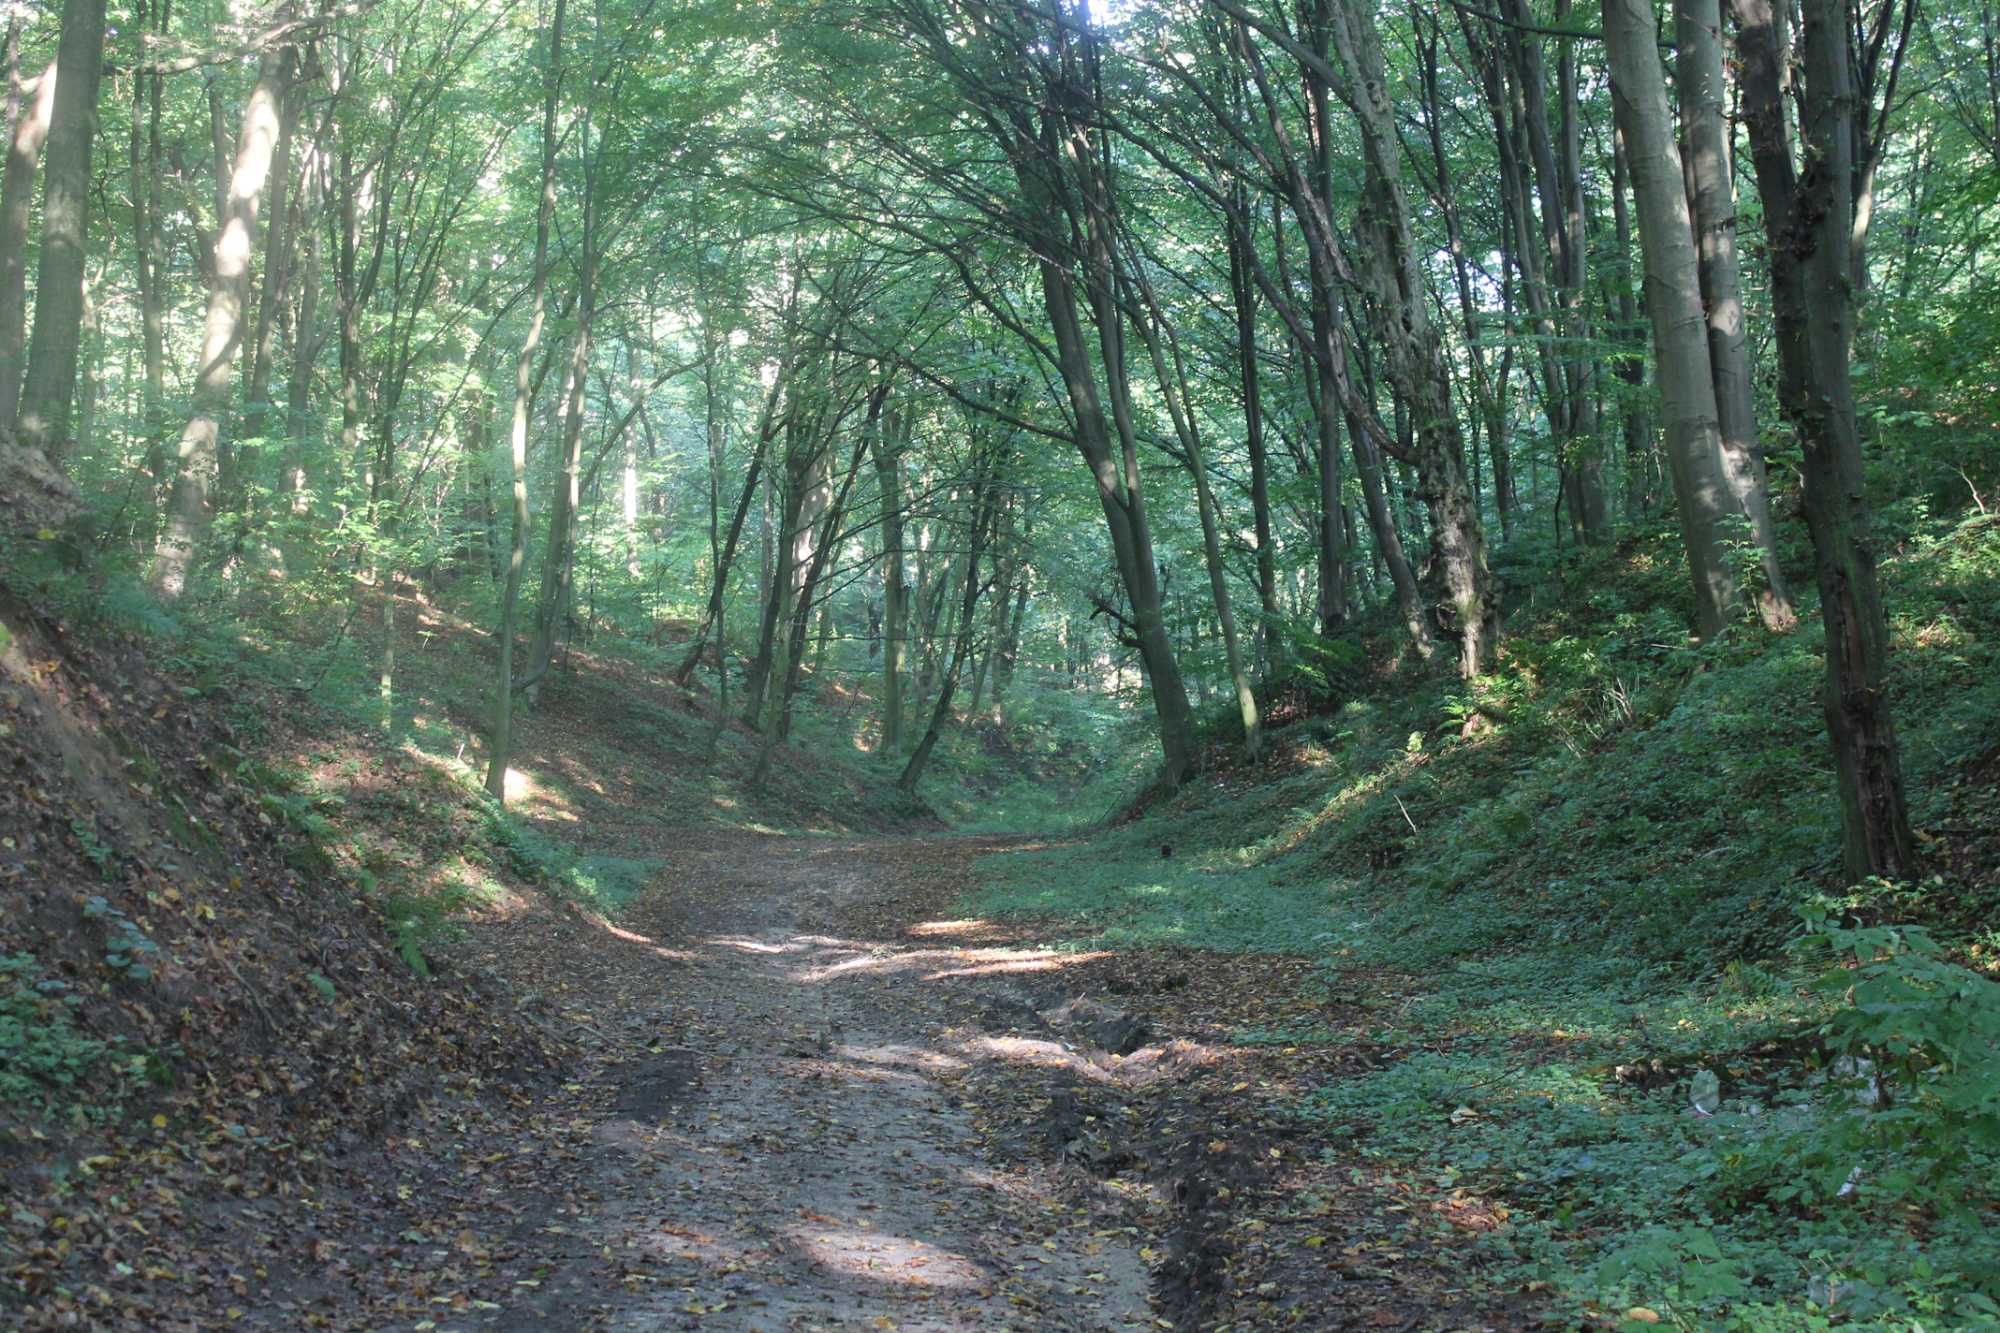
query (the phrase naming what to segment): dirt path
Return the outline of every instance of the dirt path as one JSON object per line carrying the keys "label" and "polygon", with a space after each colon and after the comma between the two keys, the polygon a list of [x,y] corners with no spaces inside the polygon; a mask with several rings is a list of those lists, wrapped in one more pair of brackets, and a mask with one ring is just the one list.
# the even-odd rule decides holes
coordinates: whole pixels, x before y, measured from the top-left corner
{"label": "dirt path", "polygon": [[921,920],[971,850],[953,839],[834,842],[712,832],[665,850],[670,868],[615,924],[576,920],[484,926],[477,938],[498,970],[545,989],[554,1026],[567,1026],[591,1044],[593,1069],[565,1091],[573,1104],[547,1121],[548,1146],[568,1176],[514,1222],[512,1236],[544,1257],[496,1308],[465,1312],[485,1327],[828,1329],[1112,1329],[1152,1324],[1142,1240],[1125,1207],[1055,1161],[1006,1150],[961,1099],[982,1047],[979,1013],[1024,1003],[1009,977],[1062,967],[1063,955],[953,939],[954,925]]}

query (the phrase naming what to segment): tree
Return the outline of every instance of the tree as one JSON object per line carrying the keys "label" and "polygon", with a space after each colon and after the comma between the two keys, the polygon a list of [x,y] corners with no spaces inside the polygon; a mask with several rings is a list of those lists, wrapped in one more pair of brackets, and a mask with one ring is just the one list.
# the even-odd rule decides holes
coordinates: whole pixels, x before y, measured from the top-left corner
{"label": "tree", "polygon": [[43,454],[59,467],[70,444],[84,306],[85,259],[88,248],[91,162],[105,34],[105,0],[64,0],[44,166],[43,219],[34,316],[16,432],[20,443]]}
{"label": "tree", "polygon": [[1908,877],[1918,865],[1888,691],[1888,630],[1880,593],[1850,371],[1854,323],[1852,147],[1854,88],[1843,5],[1807,0],[1803,12],[1804,78],[1800,140],[1806,171],[1795,170],[1784,94],[1785,46],[1769,0],[1733,0],[1744,74],[1744,104],[1760,194],[1769,230],[1772,301],[1780,366],[1780,398],[1803,447],[1806,516],[1812,536],[1826,643],[1823,707],[1835,762],[1843,829],[1843,860],[1848,876]]}
{"label": "tree", "polygon": [[1697,626],[1704,638],[1720,633],[1736,606],[1737,591],[1725,548],[1724,517],[1729,511],[1722,475],[1720,432],[1695,247],[1681,159],[1674,139],[1658,53],[1658,33],[1649,0],[1602,0],[1604,32],[1617,117],[1630,159],[1666,427],[1666,443],[1686,553],[1694,586]]}
{"label": "tree", "polygon": [[156,594],[168,601],[181,597],[197,553],[212,523],[222,417],[229,400],[233,365],[242,340],[260,198],[269,176],[279,132],[279,105],[290,51],[275,44],[265,49],[243,116],[223,211],[214,244],[209,296],[190,416],[181,436],[167,522],[156,549],[151,581]]}

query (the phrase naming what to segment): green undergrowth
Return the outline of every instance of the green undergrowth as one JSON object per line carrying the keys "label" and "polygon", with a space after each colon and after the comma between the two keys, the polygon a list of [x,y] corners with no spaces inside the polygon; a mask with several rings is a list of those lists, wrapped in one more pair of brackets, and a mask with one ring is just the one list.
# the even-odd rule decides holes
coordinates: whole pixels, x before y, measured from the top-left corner
{"label": "green undergrowth", "polygon": [[111,1119],[127,1096],[141,1089],[160,1066],[157,1058],[134,1050],[119,1037],[103,1038],[88,1032],[78,1017],[85,998],[74,984],[43,968],[32,954],[0,954],[0,1106],[38,1118],[97,1122]]}
{"label": "green undergrowth", "polygon": [[1683,1327],[1807,1329],[1844,1321],[1949,1328],[1999,1323],[2000,991],[1985,972],[2000,945],[2000,877],[1949,854],[1950,829],[1979,828],[1992,804],[1980,780],[2000,728],[2000,525],[1983,519],[1952,526],[1889,514],[1899,555],[1884,565],[1897,647],[1892,681],[1914,814],[1942,873],[1911,884],[1840,885],[1838,824],[1818,702],[1823,666],[1814,606],[1797,633],[1775,638],[1745,624],[1710,646],[1691,643],[1676,607],[1685,570],[1660,536],[1568,564],[1562,583],[1577,591],[1517,609],[1501,667],[1474,695],[1441,674],[1394,677],[1276,735],[1269,764],[1208,778],[1130,823],[986,859],[968,913],[1056,918],[1077,947],[1172,945],[1319,956],[1329,993],[1363,995],[1360,1027],[1346,1032],[1239,1031],[1241,1042],[1366,1041],[1379,1069],[1317,1090],[1296,1108],[1338,1155],[1362,1154],[1442,1188],[1471,1190],[1508,1209],[1509,1223],[1484,1239],[1486,1281],[1535,1287],[1578,1313],[1644,1307]]}

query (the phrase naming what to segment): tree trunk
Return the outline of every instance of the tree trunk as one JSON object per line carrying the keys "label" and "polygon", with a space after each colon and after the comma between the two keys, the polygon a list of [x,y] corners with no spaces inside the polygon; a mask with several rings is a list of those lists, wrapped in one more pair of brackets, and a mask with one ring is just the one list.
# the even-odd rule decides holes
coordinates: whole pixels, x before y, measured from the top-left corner
{"label": "tree trunk", "polygon": [[1763,453],[1755,419],[1753,383],[1745,334],[1736,241],[1734,181],[1724,120],[1724,81],[1719,0],[1675,0],[1677,70],[1687,186],[1696,231],[1699,275],[1717,409],[1722,477],[1732,506],[1748,524],[1750,538],[1758,548],[1765,586],[1758,599],[1760,617],[1768,628],[1788,632],[1798,619],[1777,554]]}
{"label": "tree trunk", "polygon": [[33,323],[16,431],[18,443],[44,454],[59,469],[69,442],[77,376],[88,229],[92,153],[105,33],[105,0],[64,0],[56,65],[57,79],[45,151],[42,233]]}
{"label": "tree trunk", "polygon": [[1627,198],[1629,179],[1628,159],[1623,134],[1614,127],[1612,193],[1618,265],[1621,272],[1617,295],[1619,341],[1629,348],[1618,360],[1618,377],[1625,384],[1623,422],[1626,475],[1625,511],[1628,519],[1638,519],[1653,510],[1657,470],[1653,423],[1645,398],[1646,359],[1644,355],[1644,335],[1639,326],[1642,314],[1629,273],[1633,242]]}
{"label": "tree trunk", "polygon": [[892,756],[902,753],[903,740],[903,712],[902,681],[904,642],[907,630],[908,602],[904,581],[902,468],[901,455],[903,443],[900,418],[892,416],[873,442],[882,510],[883,576],[884,587],[882,732],[881,753]]}
{"label": "tree trunk", "polygon": [[526,461],[534,384],[533,367],[544,330],[549,246],[554,214],[560,84],[567,0],[555,0],[543,79],[544,94],[536,240],[531,278],[532,292],[529,328],[516,361],[510,435],[513,534],[501,601],[492,739],[485,785],[491,797],[504,804],[506,774],[511,746],[514,691],[513,655],[529,525]]}
{"label": "tree trunk", "polygon": [[1673,135],[1658,51],[1658,35],[1650,0],[1601,0],[1615,112],[1629,150],[1662,398],[1667,420],[1667,451],[1695,594],[1697,630],[1707,639],[1726,627],[1738,596],[1724,546],[1722,521],[1731,508],[1721,473],[1719,430],[1695,248],[1680,156]]}
{"label": "tree trunk", "polygon": [[1803,447],[1805,507],[1813,542],[1825,637],[1824,711],[1834,757],[1842,816],[1844,868],[1852,881],[1871,875],[1907,879],[1918,869],[1917,849],[1909,820],[1887,683],[1888,632],[1878,583],[1849,370],[1853,327],[1850,103],[1854,95],[1843,6],[1826,0],[1805,0],[1804,158],[1811,166],[1802,180],[1795,176],[1785,113],[1783,47],[1770,0],[1733,0],[1743,72],[1744,108],[1770,239],[1773,302],[1780,367],[1780,395]]}
{"label": "tree trunk", "polygon": [[1277,602],[1275,554],[1258,358],[1256,289],[1247,252],[1255,241],[1249,230],[1249,208],[1239,191],[1232,212],[1228,235],[1231,284],[1236,325],[1236,347],[1250,475],[1250,490],[1256,545],[1256,564],[1260,614],[1258,636],[1260,658],[1267,671],[1278,661],[1277,642],[1280,614]]}
{"label": "tree trunk", "polygon": [[[11,429],[17,417],[25,365],[27,249],[36,170],[49,129],[58,76],[57,64],[52,63],[28,85],[13,83],[8,94],[11,103],[27,93],[26,103],[12,119],[10,147],[0,185],[0,429]],[[18,18],[9,34],[9,80],[18,78]]]}
{"label": "tree trunk", "polygon": [[1414,417],[1415,446],[1408,450],[1429,516],[1433,571],[1441,579],[1460,648],[1460,672],[1469,679],[1482,675],[1492,662],[1500,632],[1499,590],[1488,567],[1478,504],[1466,480],[1463,443],[1451,398],[1451,384],[1442,346],[1429,314],[1429,294],[1400,177],[1400,146],[1374,16],[1359,0],[1343,0],[1333,25],[1343,65],[1357,74],[1348,95],[1362,131],[1365,171],[1363,285],[1367,291],[1370,321],[1387,354],[1388,377]]}
{"label": "tree trunk", "polygon": [[182,432],[166,527],[157,545],[151,581],[157,594],[170,602],[183,594],[198,546],[206,537],[212,522],[222,416],[228,408],[232,370],[241,337],[259,203],[270,170],[278,131],[278,106],[285,53],[275,44],[263,53],[255,86],[245,107],[228,194],[215,242],[213,270],[190,419]]}

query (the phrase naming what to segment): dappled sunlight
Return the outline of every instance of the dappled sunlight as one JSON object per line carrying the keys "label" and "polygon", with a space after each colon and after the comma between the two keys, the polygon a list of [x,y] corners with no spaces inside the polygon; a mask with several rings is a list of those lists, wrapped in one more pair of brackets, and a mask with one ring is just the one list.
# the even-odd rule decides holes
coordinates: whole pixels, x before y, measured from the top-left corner
{"label": "dappled sunlight", "polygon": [[970,1259],[920,1239],[876,1231],[864,1224],[851,1226],[816,1218],[786,1229],[784,1237],[816,1263],[841,1274],[876,1282],[967,1291],[988,1285],[990,1279],[983,1269]]}
{"label": "dappled sunlight", "polygon": [[1017,931],[984,918],[968,918],[959,920],[942,920],[922,922],[905,928],[905,935],[927,939],[951,939],[969,941],[978,941],[1013,937]]}
{"label": "dappled sunlight", "polygon": [[922,971],[925,981],[990,972],[1054,971],[1078,965],[1103,954],[1062,953],[1053,950],[993,948],[963,949],[880,951],[800,972],[796,979],[809,984],[858,975],[880,975]]}
{"label": "dappled sunlight", "polygon": [[1085,953],[1039,954],[1023,957],[1009,957],[994,961],[976,962],[962,967],[939,970],[925,974],[924,979],[930,981],[995,974],[1048,972],[1060,970],[1115,956],[1105,950]]}
{"label": "dappled sunlight", "polygon": [[903,1044],[890,1043],[870,1046],[845,1044],[834,1047],[835,1053],[844,1059],[869,1064],[938,1072],[950,1072],[964,1069],[968,1064],[963,1059],[937,1051]]}
{"label": "dappled sunlight", "polygon": [[1124,1057],[1107,1052],[1077,1048],[1059,1040],[1008,1035],[974,1037],[960,1044],[960,1049],[974,1059],[991,1060],[1065,1072],[1098,1083],[1140,1088],[1166,1079],[1184,1076],[1189,1069],[1242,1062],[1249,1053],[1238,1049],[1181,1040],[1146,1046]]}
{"label": "dappled sunlight", "polygon": [[698,961],[699,955],[691,951],[663,946],[650,937],[619,926],[601,914],[592,912],[585,914],[585,919],[602,932],[618,940],[642,946],[657,957],[678,962]]}
{"label": "dappled sunlight", "polygon": [[725,1273],[756,1267],[769,1260],[770,1252],[767,1247],[746,1244],[736,1239],[699,1227],[662,1219],[655,1228],[641,1234],[637,1239],[638,1249],[659,1258],[695,1261],[714,1267]]}

